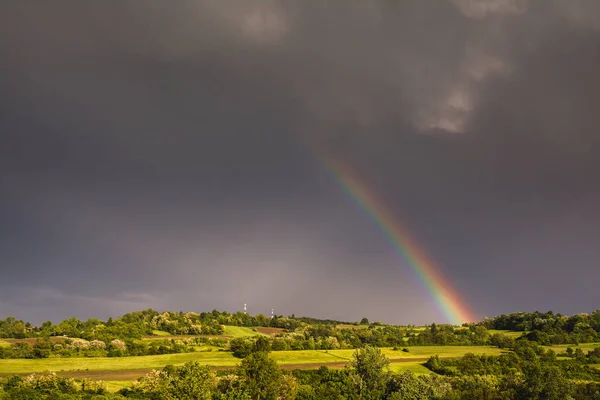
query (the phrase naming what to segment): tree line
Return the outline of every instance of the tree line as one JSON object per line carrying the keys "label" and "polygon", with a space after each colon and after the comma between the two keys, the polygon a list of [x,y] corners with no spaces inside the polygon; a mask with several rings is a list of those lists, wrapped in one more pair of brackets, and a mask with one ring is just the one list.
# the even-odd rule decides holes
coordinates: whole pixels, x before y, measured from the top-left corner
{"label": "tree line", "polygon": [[[445,345],[491,345],[508,348],[514,346],[513,342],[525,340],[542,345],[592,343],[600,340],[600,309],[591,313],[566,316],[550,312],[516,313],[504,315],[459,327],[445,324],[432,324],[425,328],[385,325],[380,323],[362,324],[340,324],[336,321],[276,316],[270,319],[262,315],[252,316],[242,313],[231,313],[216,311],[199,313],[191,312],[160,312],[149,309],[126,314],[119,318],[102,321],[93,318],[83,321],[76,318],[69,318],[57,324],[48,321],[37,327],[12,317],[0,321],[0,338],[36,338],[35,344],[15,343],[7,347],[0,347],[0,358],[84,357],[163,354],[193,351],[193,346],[201,340],[225,351],[228,338],[223,337],[225,323],[240,326],[263,326],[280,327],[282,331],[270,339],[270,351],[292,350],[323,350],[359,348],[366,346],[402,348],[406,346]],[[176,341],[148,342],[140,340],[145,336],[150,336],[156,332],[174,335],[196,335],[197,342]],[[229,344],[230,350],[237,354],[246,354],[254,339],[233,339]],[[515,339],[499,333],[490,332],[490,329],[520,331],[522,336]],[[124,343],[125,350],[119,350],[114,343]],[[48,339],[59,337],[67,339],[60,342]]]}
{"label": "tree line", "polygon": [[5,347],[0,347],[0,359],[29,359],[52,358],[95,357],[120,357],[186,353],[195,352],[197,346],[210,346],[199,351],[212,351],[213,347],[226,349],[227,340],[220,338],[212,338],[198,337],[196,338],[174,338],[158,340],[144,341],[132,339],[115,339],[104,341],[100,340],[68,339],[57,341],[52,341],[47,338],[39,338],[32,344],[25,342],[18,342]]}
{"label": "tree line", "polygon": [[546,345],[555,344],[573,344],[591,342],[595,342],[600,340],[600,310],[596,310],[591,313],[581,313],[570,316],[563,315],[559,313],[555,314],[551,311],[544,313],[537,312],[527,313],[523,312],[501,315],[490,319],[486,318],[479,324],[489,329],[520,331],[524,332],[528,339],[535,342]]}

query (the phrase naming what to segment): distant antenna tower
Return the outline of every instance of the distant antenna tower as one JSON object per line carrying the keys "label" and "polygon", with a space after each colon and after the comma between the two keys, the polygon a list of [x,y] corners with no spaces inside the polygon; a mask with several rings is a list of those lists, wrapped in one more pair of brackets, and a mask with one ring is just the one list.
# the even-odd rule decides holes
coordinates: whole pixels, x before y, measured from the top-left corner
{"label": "distant antenna tower", "polygon": [[274,316],[274,309],[271,309],[271,320]]}
{"label": "distant antenna tower", "polygon": [[247,314],[247,305],[248,304],[244,303],[244,314]]}

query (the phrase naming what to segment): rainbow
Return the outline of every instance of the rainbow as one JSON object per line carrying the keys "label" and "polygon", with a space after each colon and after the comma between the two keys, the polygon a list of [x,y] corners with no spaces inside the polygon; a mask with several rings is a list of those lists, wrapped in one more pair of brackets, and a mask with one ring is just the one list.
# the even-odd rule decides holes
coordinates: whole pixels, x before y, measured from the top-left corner
{"label": "rainbow", "polygon": [[320,157],[321,161],[332,178],[345,192],[371,219],[385,236],[394,249],[396,253],[402,257],[416,274],[421,282],[434,299],[440,310],[451,324],[459,325],[465,322],[475,322],[474,316],[447,279],[443,275],[430,258],[420,247],[404,227],[399,224],[394,217],[382,203],[378,201],[374,193],[346,166],[327,157]]}

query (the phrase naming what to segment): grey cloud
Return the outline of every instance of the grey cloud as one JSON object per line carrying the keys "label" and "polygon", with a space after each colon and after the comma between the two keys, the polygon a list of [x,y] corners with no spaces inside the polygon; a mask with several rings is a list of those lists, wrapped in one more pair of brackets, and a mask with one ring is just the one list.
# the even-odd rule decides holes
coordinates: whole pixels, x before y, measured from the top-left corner
{"label": "grey cloud", "polygon": [[[89,311],[100,314],[146,306],[182,309],[235,308],[246,301],[261,310],[354,319],[367,315],[393,322],[426,322],[443,319],[406,264],[399,262],[378,230],[328,179],[314,147],[352,167],[426,248],[480,316],[547,305],[559,311],[584,311],[595,306],[588,291],[571,289],[568,303],[558,302],[538,288],[532,296],[527,283],[553,265],[546,284],[555,286],[565,278],[557,261],[581,255],[571,270],[593,279],[597,254],[594,244],[600,188],[597,125],[600,8],[595,1],[454,0],[445,2],[383,1],[369,2],[186,1],[177,3],[129,1],[111,5],[98,2],[8,3],[0,5],[0,182],[4,188],[0,204],[0,264],[3,269],[1,313],[56,317]],[[124,300],[102,310],[102,299],[128,293],[152,293],[135,304]],[[35,288],[43,286],[62,295],[52,306],[35,306],[54,296]],[[15,302],[9,289],[33,294],[28,304]],[[70,296],[92,299],[80,302],[65,300]],[[501,294],[514,291],[509,301]]]}

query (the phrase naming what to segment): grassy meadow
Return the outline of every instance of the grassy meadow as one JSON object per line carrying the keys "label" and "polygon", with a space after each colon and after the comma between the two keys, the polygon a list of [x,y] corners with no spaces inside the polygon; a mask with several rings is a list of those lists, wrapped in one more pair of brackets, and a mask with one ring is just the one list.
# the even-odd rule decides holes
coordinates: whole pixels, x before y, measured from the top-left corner
{"label": "grassy meadow", "polygon": [[223,335],[228,336],[234,338],[242,337],[259,336],[266,336],[258,332],[252,328],[236,326],[230,326],[226,325]]}
{"label": "grassy meadow", "polygon": [[419,375],[423,375],[423,374],[427,375],[432,372],[422,365],[424,363],[421,361],[409,361],[411,362],[406,362],[390,363],[390,370],[393,372],[398,373],[406,371],[410,371],[414,373]]}
{"label": "grassy meadow", "polygon": [[152,334],[156,336],[170,336],[171,334],[169,332],[158,330],[152,330]]}
{"label": "grassy meadow", "polygon": [[[398,373],[406,371],[410,371],[418,375],[426,375],[431,373],[427,368],[422,365],[424,363],[421,361],[411,361],[409,362],[399,362],[390,364],[390,370],[393,372]],[[107,386],[108,390],[112,392],[116,392],[123,388],[131,386],[133,380],[105,380],[104,381]]]}
{"label": "grassy meadow", "polygon": [[488,331],[490,334],[491,335],[498,333],[502,334],[515,339],[519,337],[524,333],[520,331],[518,331],[500,330],[490,329]]}
{"label": "grassy meadow", "polygon": [[561,353],[565,352],[568,347],[570,347],[574,350],[577,348],[579,348],[586,353],[589,351],[593,350],[596,348],[600,347],[600,343],[581,343],[583,344],[576,345],[572,345],[566,344],[562,345],[544,346],[544,347],[553,349],[556,353]]}
{"label": "grassy meadow", "polygon": [[222,335],[172,335],[168,332],[157,330],[152,330],[152,336],[145,336],[142,340],[148,341],[152,341],[164,339],[179,338],[206,337],[219,337],[236,338],[243,337],[264,336],[268,336],[261,333],[256,330],[259,329],[267,329],[265,328],[254,328],[235,326],[226,326]]}
{"label": "grassy meadow", "polygon": [[125,380],[111,380],[109,381],[105,381],[108,391],[113,392],[117,392],[121,389],[126,388],[131,386],[132,382],[133,381]]}
{"label": "grassy meadow", "polygon": [[367,324],[338,324],[337,326],[336,324],[336,329],[366,329],[370,326]]}
{"label": "grassy meadow", "polygon": [[[120,381],[133,380],[145,374],[148,370],[161,368],[169,364],[180,365],[190,361],[197,361],[204,365],[223,368],[233,368],[240,363],[240,359],[233,357],[232,353],[221,351],[213,351],[149,356],[123,357],[23,359],[10,359],[0,360],[0,374],[25,374],[46,371],[52,371],[69,375],[96,377],[100,379]],[[499,354],[503,351],[495,347],[481,346],[416,346],[410,347],[408,353],[387,348],[382,349],[384,353],[391,361],[391,368],[395,371],[409,369],[418,372],[427,372],[420,364],[430,356],[438,354],[441,358],[452,357],[460,357],[467,353],[488,354]],[[352,356],[354,350],[346,349],[342,350],[330,350],[278,351],[270,353],[270,357],[276,361],[284,368],[316,368],[322,365],[341,368]]]}
{"label": "grassy meadow", "polygon": [[[25,374],[46,371],[54,371],[61,375],[105,381],[110,391],[115,391],[128,386],[135,380],[153,369],[158,369],[170,364],[181,365],[190,361],[197,361],[202,364],[217,368],[235,368],[241,360],[224,351],[187,353],[149,356],[103,358],[60,358],[38,359],[12,359],[0,360],[0,375],[13,374]],[[417,374],[430,374],[429,370],[422,365],[429,356],[437,355],[441,358],[454,358],[461,357],[468,353],[483,354],[500,354],[507,351],[495,347],[487,346],[410,346],[408,352],[386,348],[381,349],[390,360],[390,370],[394,372],[411,371]],[[317,368],[323,365],[333,368],[342,368],[352,357],[354,349],[343,349],[339,350],[327,350],[279,351],[270,353],[270,357],[279,363],[283,369],[308,368]],[[574,348],[579,347],[586,352],[600,345],[596,343],[570,347]],[[563,352],[569,345],[551,346],[557,352]],[[600,365],[594,366],[600,369]]]}
{"label": "grassy meadow", "polygon": [[88,371],[101,370],[120,371],[146,369],[156,369],[161,368],[169,364],[180,365],[190,361],[198,361],[205,365],[216,366],[234,366],[240,361],[227,352],[195,352],[193,353],[186,353],[144,356],[116,357],[69,358],[23,359],[10,359],[0,360],[0,374],[24,374],[45,371]]}

